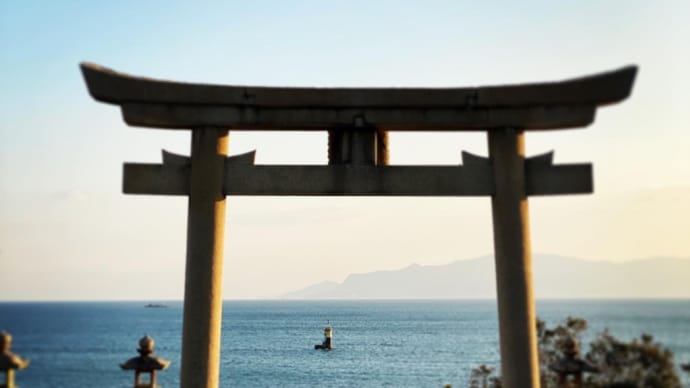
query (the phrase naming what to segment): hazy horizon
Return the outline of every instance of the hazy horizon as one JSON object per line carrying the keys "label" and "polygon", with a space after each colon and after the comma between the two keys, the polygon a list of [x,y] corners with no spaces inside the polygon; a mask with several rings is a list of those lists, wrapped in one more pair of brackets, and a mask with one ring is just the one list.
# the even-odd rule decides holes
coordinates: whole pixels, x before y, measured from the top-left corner
{"label": "hazy horizon", "polygon": [[[685,20],[690,11],[690,1],[556,4],[541,0],[529,3],[399,2],[316,1],[191,4],[180,2],[117,2],[101,4],[74,2],[27,2],[0,1],[0,86],[0,298],[182,299],[184,283],[187,202],[186,198],[121,194],[123,162],[160,162],[160,149],[189,155],[189,132],[127,127],[117,107],[96,102],[88,94],[77,65],[84,60],[136,75],[171,80],[220,84],[289,86],[417,86],[440,87],[508,84],[561,80],[610,70],[634,63],[640,69],[630,98],[623,103],[599,109],[593,126],[566,131],[535,131],[526,133],[527,155],[555,150],[555,163],[593,163],[594,195],[530,198],[531,250],[614,262],[654,256],[690,257],[690,118],[687,114],[687,95],[690,88],[690,25]],[[326,279],[342,279],[349,274],[404,267],[412,263],[435,265],[493,253],[490,198],[325,198],[228,197],[223,298],[230,299],[266,298]],[[255,150],[258,164],[326,164],[326,132],[230,132],[231,155]],[[486,136],[482,133],[393,133],[389,136],[391,164],[459,164],[461,150],[487,155]]]}
{"label": "hazy horizon", "polygon": [[[367,297],[314,297],[288,296],[313,287],[327,283],[335,285],[341,285],[353,276],[366,275],[381,273],[393,273],[416,267],[426,268],[445,267],[458,263],[488,259],[493,263],[493,254],[487,254],[482,256],[455,260],[446,263],[431,265],[420,265],[416,263],[410,263],[402,267],[396,268],[381,269],[369,272],[351,273],[338,280],[323,279],[314,283],[306,284],[279,294],[257,297],[224,298],[223,301],[280,300],[290,301],[347,300],[353,301],[362,300],[495,300],[495,296],[487,297],[426,297],[422,296],[412,297],[395,297],[389,298]],[[25,299],[20,298],[8,299],[0,296],[0,302],[58,302],[152,302],[182,302],[184,298],[120,298],[90,299],[78,298],[56,299],[45,298]],[[547,296],[537,293],[535,297],[537,301],[544,300],[675,300],[685,300],[690,299],[690,295],[644,296],[569,296],[561,297]],[[572,259],[586,263],[605,263],[617,265],[622,265],[639,262],[646,262],[660,260],[690,261],[690,257],[657,257],[639,258],[617,262],[565,256],[553,254],[536,253],[532,255],[537,259],[552,258]],[[495,288],[495,280],[491,272],[483,281],[491,288]],[[533,268],[538,272],[541,268],[537,265]],[[654,288],[654,285],[646,285],[647,289]],[[537,276],[534,281],[539,281]]]}

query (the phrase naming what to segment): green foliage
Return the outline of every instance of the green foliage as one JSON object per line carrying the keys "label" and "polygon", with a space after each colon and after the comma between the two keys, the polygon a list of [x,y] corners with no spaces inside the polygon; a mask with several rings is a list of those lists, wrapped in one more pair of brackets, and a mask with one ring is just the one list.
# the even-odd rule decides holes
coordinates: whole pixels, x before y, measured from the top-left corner
{"label": "green foliage", "polygon": [[[675,388],[681,386],[674,365],[672,352],[655,343],[652,336],[645,334],[628,342],[618,340],[607,331],[603,331],[590,345],[589,351],[582,357],[583,363],[596,372],[586,373],[582,386],[588,388]],[[563,323],[554,328],[548,328],[543,321],[537,320],[538,347],[540,366],[541,387],[559,387],[558,373],[553,370],[556,363],[566,357],[567,349],[573,350],[573,340],[579,341],[580,336],[587,328],[587,323],[584,319],[568,317]],[[483,365],[472,370],[469,388],[498,388],[502,387],[500,377],[494,376],[494,369]]]}
{"label": "green foliage", "polygon": [[646,387],[655,388],[680,387],[680,382],[674,368],[672,352],[653,342],[653,336],[645,334],[627,343],[616,339],[605,330],[591,345],[591,349],[587,354],[588,361],[600,366],[601,373],[592,375],[588,377],[586,386],[597,387]]}
{"label": "green foliage", "polygon": [[484,388],[491,387],[500,388],[502,385],[499,377],[493,376],[494,368],[489,367],[485,365],[481,365],[480,367],[473,369],[471,373],[470,388]]}
{"label": "green foliage", "polygon": [[551,368],[557,361],[565,356],[563,350],[567,341],[574,339],[579,339],[581,333],[587,329],[587,324],[586,320],[579,318],[568,317],[562,324],[553,329],[549,329],[543,321],[537,319],[537,332],[538,350],[540,365],[540,377],[542,387],[554,387],[558,386],[558,375]]}

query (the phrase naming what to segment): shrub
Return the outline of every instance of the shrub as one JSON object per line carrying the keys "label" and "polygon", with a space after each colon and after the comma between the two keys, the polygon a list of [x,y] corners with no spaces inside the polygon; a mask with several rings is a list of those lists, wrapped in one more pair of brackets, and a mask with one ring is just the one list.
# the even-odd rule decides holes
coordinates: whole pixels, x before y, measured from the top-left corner
{"label": "shrub", "polygon": [[[581,387],[590,388],[672,388],[680,387],[680,382],[674,366],[672,352],[655,343],[651,335],[644,334],[628,343],[617,339],[607,331],[603,331],[590,345],[589,351],[582,357],[576,357],[587,370],[597,371],[593,373],[586,373]],[[543,321],[537,320],[538,351],[539,355],[541,385],[546,388],[559,386],[559,376],[554,367],[565,358],[578,356],[577,344],[581,334],[588,328],[585,319],[568,317],[563,323],[552,329],[547,327]],[[494,375],[494,369],[482,364],[481,366],[472,370],[469,384],[470,388],[498,388],[502,387],[500,377]]]}

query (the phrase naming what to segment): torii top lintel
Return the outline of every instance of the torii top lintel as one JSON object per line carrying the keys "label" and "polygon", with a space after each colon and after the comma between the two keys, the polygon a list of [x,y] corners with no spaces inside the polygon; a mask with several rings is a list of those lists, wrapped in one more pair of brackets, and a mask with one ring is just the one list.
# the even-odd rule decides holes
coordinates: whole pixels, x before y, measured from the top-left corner
{"label": "torii top lintel", "polygon": [[448,131],[481,130],[510,127],[528,130],[569,128],[586,126],[592,122],[597,107],[622,101],[630,94],[637,70],[637,66],[629,66],[613,71],[557,82],[499,86],[456,88],[302,88],[280,87],[227,86],[171,82],[130,76],[91,63],[82,63],[81,68],[90,93],[96,100],[121,106],[125,121],[130,125],[157,128],[176,128],[183,129],[213,127],[247,130],[322,130],[349,127],[373,127],[388,130],[439,130]]}

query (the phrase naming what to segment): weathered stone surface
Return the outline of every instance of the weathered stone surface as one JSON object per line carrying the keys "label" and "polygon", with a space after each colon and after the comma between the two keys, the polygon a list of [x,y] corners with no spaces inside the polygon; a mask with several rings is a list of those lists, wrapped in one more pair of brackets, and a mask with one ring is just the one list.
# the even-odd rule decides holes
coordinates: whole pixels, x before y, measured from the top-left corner
{"label": "weathered stone surface", "polygon": [[11,351],[12,337],[7,331],[0,331],[0,370],[4,375],[4,383],[0,382],[0,388],[15,388],[14,375],[15,371],[26,368],[30,362],[28,359],[23,359],[18,355]]}
{"label": "weathered stone surface", "polygon": [[545,82],[516,85],[450,88],[310,88],[208,85],[158,80],[128,75],[91,63],[81,63],[81,69],[91,95],[97,100],[116,104],[131,103],[163,103],[275,108],[334,108],[338,109],[359,108],[452,108],[475,109],[480,108],[567,105],[600,105],[618,102],[626,98],[630,93],[637,70],[637,66],[628,66],[612,71],[556,82]]}
{"label": "weathered stone surface", "polygon": [[8,332],[2,331],[0,333],[0,372],[7,372],[13,370],[17,370],[26,368],[30,362],[28,359],[23,359],[18,355],[11,351],[12,337]]}
{"label": "weathered stone surface", "polygon": [[[171,362],[164,359],[153,355],[154,351],[154,339],[147,335],[139,339],[139,347],[136,351],[141,355],[129,359],[120,365],[122,370],[131,370],[135,372],[134,381],[134,388],[160,388],[157,384],[157,371],[167,369]],[[144,383],[141,379],[141,374],[149,374],[149,381]]]}
{"label": "weathered stone surface", "polygon": [[[224,177],[224,194],[230,195],[338,196],[342,195],[363,196],[486,196],[494,194],[494,187],[490,159],[463,152],[463,166],[385,166],[361,164],[305,165],[253,165],[255,152],[226,158]],[[574,164],[552,165],[553,153],[525,159],[526,195],[586,194],[593,191],[591,164]],[[164,164],[148,164],[126,163],[124,167],[123,192],[130,194],[183,195],[189,194],[189,158],[164,152]]]}
{"label": "weathered stone surface", "polygon": [[[524,130],[569,128],[590,125],[598,106],[619,102],[630,94],[637,70],[634,66],[596,75],[558,82],[471,88],[283,88],[190,84],[133,77],[89,64],[81,66],[90,94],[97,100],[121,105],[124,121],[133,126],[192,129],[192,158],[163,153],[164,164],[125,164],[123,188],[126,193],[145,194],[189,195],[188,239],[183,334],[181,386],[210,388],[218,385],[222,263],[225,195],[402,195],[425,196],[490,195],[492,200],[502,368],[506,387],[539,387],[527,196],[592,192],[591,164],[553,165],[553,153],[526,159],[524,155]],[[329,166],[288,166],[254,165],[254,153],[227,159],[227,130],[329,130]],[[485,130],[489,135],[490,159],[463,152],[463,166],[388,166],[387,130],[434,131]]]}
{"label": "weathered stone surface", "polygon": [[211,105],[124,103],[122,107],[122,114],[126,123],[133,126],[173,129],[186,129],[203,126],[210,126],[244,130],[320,130],[345,128],[360,120],[368,127],[384,128],[395,131],[469,131],[490,130],[503,127],[517,127],[532,130],[537,130],[584,127],[594,122],[595,105],[561,105],[509,108],[485,108],[472,110],[444,108],[370,108],[348,109],[326,108],[266,108]]}
{"label": "weathered stone surface", "polygon": [[129,359],[120,365],[121,369],[126,370],[136,370],[144,372],[150,372],[156,370],[161,370],[165,369],[169,366],[170,362],[161,358],[152,356],[138,356]]}
{"label": "weathered stone surface", "polygon": [[507,128],[502,130],[489,132],[488,139],[495,189],[491,199],[493,224],[498,311],[502,378],[506,387],[527,387],[538,388],[540,384],[537,348],[536,321],[536,311],[533,291],[528,202],[526,194],[526,177],[524,165],[524,131]]}
{"label": "weathered stone surface", "polygon": [[208,85],[155,80],[126,75],[91,64],[82,64],[81,68],[91,95],[98,100],[121,105],[124,120],[130,125],[156,128],[185,129],[211,126],[247,130],[323,130],[349,127],[371,127],[388,130],[439,131],[488,130],[505,127],[513,127],[532,130],[582,127],[592,123],[597,106],[618,102],[629,95],[637,70],[633,65],[615,71],[559,82],[467,88],[288,88]]}
{"label": "weathered stone surface", "polygon": [[223,190],[223,176],[229,141],[228,130],[214,128],[205,128],[192,131],[189,197],[187,225],[187,245],[185,275],[185,288],[182,339],[182,349],[180,383],[180,387],[216,388],[219,382],[222,298],[223,259],[226,200]]}

